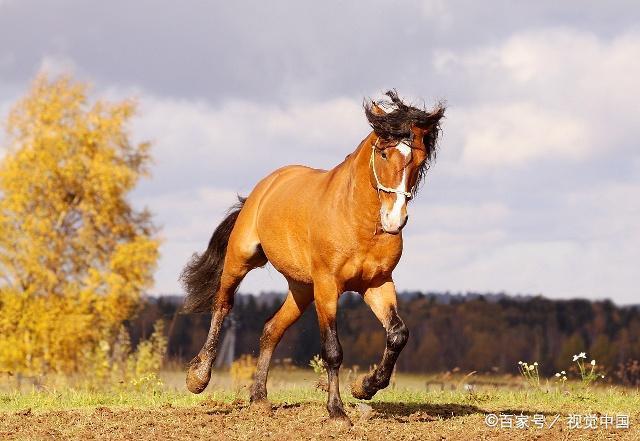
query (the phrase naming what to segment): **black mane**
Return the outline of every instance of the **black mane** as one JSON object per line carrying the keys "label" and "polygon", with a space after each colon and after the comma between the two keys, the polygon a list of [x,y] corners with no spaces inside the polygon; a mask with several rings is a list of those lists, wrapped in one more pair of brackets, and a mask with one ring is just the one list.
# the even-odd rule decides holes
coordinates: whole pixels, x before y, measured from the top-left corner
{"label": "black mane", "polygon": [[[418,178],[412,192],[415,192],[436,155],[437,143],[440,132],[440,120],[444,117],[445,107],[444,103],[438,102],[432,110],[428,111],[424,108],[419,108],[405,104],[399,97],[395,90],[388,90],[385,95],[390,99],[376,102],[369,100],[364,103],[365,114],[371,127],[378,136],[384,140],[402,140],[412,137],[411,128],[415,126],[426,130],[423,140],[426,152],[426,159],[419,171]],[[376,113],[375,107],[382,109],[386,113]]]}

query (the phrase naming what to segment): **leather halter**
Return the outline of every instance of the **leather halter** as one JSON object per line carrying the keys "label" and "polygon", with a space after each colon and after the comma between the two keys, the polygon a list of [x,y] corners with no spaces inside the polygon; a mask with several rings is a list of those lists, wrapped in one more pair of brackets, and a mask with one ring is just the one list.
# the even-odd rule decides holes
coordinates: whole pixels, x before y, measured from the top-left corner
{"label": "leather halter", "polygon": [[[375,168],[375,154],[376,150],[380,137],[378,137],[375,142],[372,146],[372,151],[370,160],[370,164],[376,183],[378,192],[381,191],[403,195],[409,199],[412,197],[412,193],[410,192],[400,190],[384,186],[380,181]],[[401,140],[398,144],[402,142]]]}

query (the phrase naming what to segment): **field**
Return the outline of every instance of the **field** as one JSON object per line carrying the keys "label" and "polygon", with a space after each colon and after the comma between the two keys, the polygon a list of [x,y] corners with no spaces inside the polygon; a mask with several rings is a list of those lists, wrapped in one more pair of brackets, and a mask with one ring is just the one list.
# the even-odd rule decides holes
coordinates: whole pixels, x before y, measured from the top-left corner
{"label": "field", "polygon": [[[640,395],[637,391],[613,386],[601,386],[585,389],[570,384],[564,392],[548,384],[539,389],[524,386],[518,378],[506,377],[397,375],[394,384],[367,403],[352,399],[348,391],[348,371],[342,381],[342,393],[353,427],[344,427],[327,420],[324,405],[325,393],[314,387],[318,377],[312,370],[280,369],[274,371],[269,381],[272,409],[249,406],[247,386],[233,386],[227,373],[217,372],[209,388],[201,395],[191,395],[182,387],[183,372],[162,372],[162,383],[142,390],[117,389],[102,391],[83,388],[43,386],[37,389],[23,384],[21,389],[4,387],[0,393],[0,439],[186,439],[277,440],[300,439],[407,440],[535,439],[540,440],[573,439],[639,439]],[[629,417],[628,428],[623,427],[625,415]]]}

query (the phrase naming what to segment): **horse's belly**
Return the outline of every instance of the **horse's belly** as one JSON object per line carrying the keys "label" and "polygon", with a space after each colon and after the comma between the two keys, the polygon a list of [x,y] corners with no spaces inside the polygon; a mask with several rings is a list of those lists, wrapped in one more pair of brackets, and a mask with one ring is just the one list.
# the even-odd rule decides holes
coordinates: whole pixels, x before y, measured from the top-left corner
{"label": "horse's belly", "polygon": [[307,200],[300,191],[288,191],[292,188],[298,188],[290,184],[284,189],[276,183],[262,202],[257,221],[257,232],[264,253],[271,264],[288,279],[292,279],[304,283],[311,283],[311,265],[309,239],[307,233],[308,229]]}
{"label": "horse's belly", "polygon": [[[277,271],[281,273],[285,278],[294,280],[298,282],[307,283],[312,283],[309,265],[305,261],[304,257],[297,255],[298,253],[285,246],[278,247],[276,244],[273,248],[268,245],[266,250],[263,245],[263,249],[267,258]],[[273,246],[273,240],[268,243]]]}

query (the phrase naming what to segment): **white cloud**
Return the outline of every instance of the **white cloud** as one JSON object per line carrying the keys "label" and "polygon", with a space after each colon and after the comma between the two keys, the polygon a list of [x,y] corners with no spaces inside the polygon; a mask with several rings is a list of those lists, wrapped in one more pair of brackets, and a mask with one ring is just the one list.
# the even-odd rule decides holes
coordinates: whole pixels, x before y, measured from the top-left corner
{"label": "white cloud", "polygon": [[[370,7],[371,16],[354,28],[349,17],[362,18],[359,8],[348,9],[327,33],[299,32],[311,23],[289,15],[293,28],[271,25],[256,31],[265,38],[247,38],[235,24],[244,22],[244,15],[222,11],[220,27],[192,20],[180,39],[166,43],[162,58],[154,52],[167,35],[133,25],[118,33],[120,40],[103,39],[113,27],[110,21],[92,23],[96,7],[89,4],[64,20],[91,23],[91,32],[77,25],[21,37],[0,55],[0,102],[5,102],[7,83],[21,91],[26,77],[43,65],[55,73],[72,70],[97,81],[99,95],[105,90],[116,98],[139,94],[142,111],[133,126],[134,138],[155,140],[153,179],[142,184],[134,195],[136,205],[148,204],[163,227],[162,258],[156,279],[156,292],[178,292],[177,276],[191,253],[202,250],[236,193],[247,194],[259,179],[283,164],[298,163],[327,168],[339,163],[369,131],[360,106],[363,95],[395,85],[401,93],[428,98],[427,93],[450,98],[439,160],[429,174],[427,184],[411,207],[403,258],[395,273],[398,289],[447,290],[506,290],[510,292],[539,292],[551,296],[610,296],[620,302],[636,302],[639,238],[640,155],[637,151],[640,84],[640,33],[612,12],[612,5],[584,9],[588,14],[562,20],[556,3],[503,8],[496,14],[491,7],[429,0],[409,5],[414,14],[399,26],[384,26],[373,47],[365,23],[384,22],[386,9]],[[240,289],[256,292],[287,287],[281,276],[272,269],[253,272]],[[228,37],[229,45],[210,45],[205,37],[212,28]],[[176,11],[166,11],[153,22],[173,23]],[[86,41],[100,42],[102,52],[87,49]],[[539,28],[540,23],[555,23],[566,27]],[[4,33],[14,36],[10,16]],[[607,24],[590,27],[589,17]],[[276,14],[299,14],[287,7]],[[441,47],[432,63],[434,45]],[[148,16],[148,9],[130,11]],[[384,63],[375,57],[386,53]],[[326,17],[335,15],[329,6]],[[119,40],[136,43],[122,46]],[[290,40],[297,33],[303,40]]]}
{"label": "white cloud", "polygon": [[429,232],[448,233],[461,233],[490,231],[501,228],[508,222],[511,212],[509,208],[500,202],[484,202],[464,204],[450,202],[452,203],[428,204],[424,203],[410,204],[409,211],[412,220],[417,219],[421,226],[428,225]]}
{"label": "white cloud", "polygon": [[529,165],[533,160],[552,157],[556,160],[571,159],[582,159],[592,152],[594,147],[591,143],[590,128],[588,123],[568,113],[544,109],[530,102],[521,103],[493,104],[474,108],[468,111],[461,111],[453,117],[457,119],[453,127],[462,127],[464,147],[461,160],[468,169],[473,169],[477,166],[512,166]]}
{"label": "white cloud", "polygon": [[8,119],[9,113],[14,103],[16,93],[14,90],[6,89],[0,85],[0,160],[5,156],[8,142],[6,130],[6,126]]}
{"label": "white cloud", "polygon": [[[613,246],[611,241],[592,240],[585,242],[562,240],[562,241],[510,242],[500,246],[488,248],[482,258],[457,268],[456,272],[464,288],[471,290],[503,290],[509,292],[541,293],[554,297],[614,298],[621,303],[633,303],[638,301],[637,294],[633,288],[637,281],[637,272],[628,265],[629,261],[638,261],[640,254],[629,246]],[[620,286],[628,286],[629,290],[619,290]]]}
{"label": "white cloud", "polygon": [[554,160],[574,161],[626,149],[640,136],[636,115],[640,112],[640,84],[634,79],[640,77],[640,32],[628,32],[609,39],[591,33],[562,28],[555,28],[516,33],[505,41],[495,45],[458,52],[447,50],[439,51],[434,62],[436,69],[462,86],[471,102],[453,110],[447,127],[456,133],[451,135],[462,144],[460,154],[469,171],[481,166],[521,166],[553,154]]}
{"label": "white cloud", "polygon": [[6,153],[7,143],[8,143],[7,136],[5,128],[6,128],[6,123],[8,116],[9,108],[9,104],[7,103],[0,102],[0,161]]}
{"label": "white cloud", "polygon": [[206,241],[223,217],[226,211],[236,200],[236,193],[230,189],[207,187],[186,191],[170,192],[143,197],[137,197],[135,202],[149,207],[161,223],[165,220],[170,222],[162,227],[162,236],[165,241],[174,241],[202,243]]}
{"label": "white cloud", "polygon": [[78,70],[78,66],[72,58],[64,56],[49,56],[49,55],[42,58],[40,65],[36,72],[45,72],[51,77],[68,74],[75,74]]}
{"label": "white cloud", "polygon": [[503,230],[487,230],[480,232],[439,232],[406,236],[403,258],[395,273],[396,285],[406,288],[437,290],[539,294],[557,298],[577,297],[590,298],[612,298],[621,303],[638,303],[637,270],[634,263],[640,261],[640,252],[637,246],[640,241],[638,234],[617,238],[592,238],[581,240],[570,238],[555,240],[520,240]]}
{"label": "white cloud", "polygon": [[637,251],[637,261],[640,262],[640,222],[640,182],[613,182],[588,188],[584,188],[569,193],[565,195],[566,206],[576,217],[576,224],[575,234],[579,235],[580,240],[619,243],[622,248],[632,245]]}
{"label": "white cloud", "polygon": [[442,29],[447,29],[451,27],[454,20],[453,13],[444,0],[422,0],[421,6],[421,10],[423,17],[439,28]]}
{"label": "white cloud", "polygon": [[[280,106],[242,101],[230,101],[217,106],[212,106],[205,102],[168,99],[142,95],[140,116],[135,124],[135,131],[140,138],[153,140],[157,159],[156,172],[166,177],[178,174],[188,181],[190,177],[185,175],[196,167],[208,184],[223,185],[245,191],[263,174],[288,163],[309,163],[327,167],[333,165],[337,154],[345,154],[354,149],[367,129],[360,103],[346,98],[331,99],[326,101],[308,103],[300,102]],[[247,177],[238,188],[238,182],[228,182],[229,177]]]}
{"label": "white cloud", "polygon": [[148,196],[139,196],[134,199],[135,206],[146,206],[153,212],[155,223],[161,226],[160,237],[161,241],[159,269],[156,273],[154,293],[179,293],[178,277],[183,267],[193,253],[202,251],[206,248],[209,238],[216,227],[222,219],[227,208],[235,202],[235,194],[232,190],[209,187],[203,187],[187,191],[169,192]]}
{"label": "white cloud", "polygon": [[[499,203],[482,202],[457,205],[453,203],[418,206],[416,212],[411,211],[411,224],[407,227],[403,259],[396,272],[397,286],[414,287],[427,286],[432,290],[473,291],[503,291],[514,293],[543,294],[552,297],[612,298],[621,303],[638,303],[637,283],[638,279],[637,264],[640,260],[640,188],[640,182],[614,182],[577,188],[559,195],[560,206],[541,214],[542,205],[533,211],[540,225],[533,237],[529,237],[521,230],[527,214]],[[554,231],[544,231],[545,224],[539,221],[545,217],[555,219]]]}

